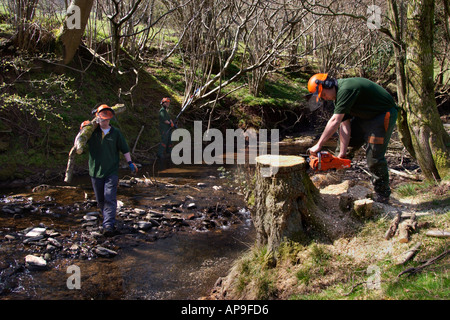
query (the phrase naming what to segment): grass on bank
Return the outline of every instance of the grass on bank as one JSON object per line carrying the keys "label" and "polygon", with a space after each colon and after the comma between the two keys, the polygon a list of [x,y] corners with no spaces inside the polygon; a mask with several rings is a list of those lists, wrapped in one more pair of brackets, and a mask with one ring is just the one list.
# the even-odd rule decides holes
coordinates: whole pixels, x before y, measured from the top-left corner
{"label": "grass on bank", "polygon": [[[442,259],[416,273],[407,273],[399,277],[400,273],[410,268],[417,268],[429,259],[433,258],[450,249],[449,239],[433,238],[425,235],[427,230],[436,229],[450,230],[450,205],[442,206],[442,199],[449,199],[449,193],[437,195],[431,190],[425,195],[426,202],[417,204],[417,219],[421,227],[411,235],[410,243],[400,243],[395,237],[388,241],[383,238],[392,220],[386,216],[379,216],[368,221],[358,233],[349,239],[338,239],[332,244],[312,242],[302,244],[291,241],[284,241],[275,254],[269,254],[266,247],[253,247],[234,265],[235,281],[230,288],[233,298],[244,299],[338,300],[342,299],[355,300],[437,300],[450,298],[450,254]],[[411,260],[403,265],[398,265],[399,257],[418,242],[422,243],[419,253]],[[230,299],[230,292],[226,295]]]}

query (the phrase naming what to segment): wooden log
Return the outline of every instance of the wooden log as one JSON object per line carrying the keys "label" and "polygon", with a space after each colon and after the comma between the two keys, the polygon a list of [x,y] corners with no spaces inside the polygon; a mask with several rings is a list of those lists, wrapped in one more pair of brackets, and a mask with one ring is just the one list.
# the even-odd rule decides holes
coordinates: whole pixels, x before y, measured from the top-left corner
{"label": "wooden log", "polygon": [[410,218],[400,223],[399,228],[399,234],[398,238],[401,243],[408,243],[409,241],[409,234],[416,229],[417,223],[415,219],[415,214],[412,214]]}
{"label": "wooden log", "polygon": [[389,228],[385,234],[385,239],[388,240],[392,238],[395,234],[397,230],[399,224],[401,220],[401,215],[403,214],[399,211],[398,210],[396,217],[393,219]]}
{"label": "wooden log", "polygon": [[445,251],[436,257],[429,259],[426,261],[421,265],[417,267],[413,267],[408,269],[401,272],[397,277],[400,277],[401,275],[409,273],[410,274],[414,274],[419,272],[423,270],[424,268],[429,266],[444,258],[445,257],[450,254],[450,250],[447,250]]}
{"label": "wooden log", "polygon": [[354,220],[349,215],[341,216],[334,210],[327,210],[318,190],[314,185],[306,172],[307,164],[306,159],[296,156],[264,155],[256,158],[255,186],[253,193],[255,204],[251,211],[252,218],[256,231],[256,241],[258,246],[267,245],[269,251],[275,251],[284,239],[299,242],[313,237],[325,240],[335,239],[351,232],[350,230],[355,230]]}
{"label": "wooden log", "polygon": [[67,166],[66,169],[64,182],[69,183],[72,181],[73,175],[73,170],[75,162],[76,148],[77,147],[73,146],[70,151],[69,153]]}
{"label": "wooden log", "polygon": [[419,242],[417,244],[412,247],[412,248],[405,252],[399,257],[397,261],[397,265],[402,265],[409,261],[411,259],[418,253],[419,249],[422,244],[423,243]]}
{"label": "wooden log", "polygon": [[[74,164],[75,164],[75,154],[82,154],[87,143],[92,134],[97,127],[98,126],[97,117],[96,117],[90,121],[90,123],[81,128],[76,137],[74,141],[74,145],[69,152],[68,161],[65,174],[64,182],[69,183],[72,181]],[[127,109],[123,104],[117,104],[112,107],[116,115],[123,112]]]}
{"label": "wooden log", "polygon": [[429,230],[431,231],[427,231],[426,234],[428,236],[442,238],[448,238],[450,237],[450,233],[449,231],[441,230]]}

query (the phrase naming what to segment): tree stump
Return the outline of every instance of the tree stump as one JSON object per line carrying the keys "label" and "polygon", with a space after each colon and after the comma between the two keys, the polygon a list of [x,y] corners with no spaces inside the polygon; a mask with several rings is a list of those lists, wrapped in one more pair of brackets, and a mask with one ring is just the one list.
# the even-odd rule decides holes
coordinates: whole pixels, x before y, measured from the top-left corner
{"label": "tree stump", "polygon": [[256,238],[257,245],[267,245],[269,251],[276,250],[281,242],[285,239],[300,242],[312,237],[329,240],[335,239],[343,235],[355,230],[355,221],[348,214],[344,217],[336,212],[336,208],[327,208],[324,204],[318,189],[314,186],[306,171],[308,165],[303,157],[275,155],[263,155],[256,158],[255,187],[254,191],[255,205],[251,212],[254,225],[257,233]]}

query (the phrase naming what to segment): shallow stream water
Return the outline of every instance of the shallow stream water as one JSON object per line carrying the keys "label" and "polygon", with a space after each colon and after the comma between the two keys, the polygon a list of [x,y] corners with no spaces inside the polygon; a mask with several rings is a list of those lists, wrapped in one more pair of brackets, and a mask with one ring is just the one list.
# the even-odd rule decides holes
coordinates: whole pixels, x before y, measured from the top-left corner
{"label": "shallow stream water", "polygon": [[[244,165],[170,165],[166,163],[158,167],[150,166],[140,168],[138,178],[148,178],[147,184],[129,184],[129,170],[121,170],[119,176],[123,182],[118,189],[119,205],[117,219],[121,227],[120,232],[112,238],[106,238],[98,232],[101,218],[91,224],[85,222],[86,215],[96,211],[95,199],[89,177],[75,177],[69,188],[61,182],[36,188],[5,190],[0,190],[0,299],[7,300],[40,299],[63,300],[71,299],[172,300],[199,299],[208,295],[219,277],[226,276],[234,261],[253,245],[255,237],[254,230],[241,187],[250,179],[249,168]],[[47,266],[43,269],[30,268],[25,262],[26,255],[45,257],[47,253]],[[45,227],[46,238],[27,243],[26,233],[36,227]],[[286,145],[280,150],[282,154],[297,154],[301,151],[297,145]],[[110,257],[104,257],[94,252],[99,245],[117,253]],[[157,223],[148,230],[137,226],[144,220],[153,222]],[[60,248],[49,248],[48,238],[54,238],[59,242]],[[79,289],[74,287],[73,276],[78,276]],[[78,274],[73,271],[74,266],[78,269]]]}
{"label": "shallow stream water", "polygon": [[[166,216],[160,218],[161,226],[144,231],[131,228],[132,232],[123,232],[111,238],[100,237],[91,239],[83,225],[85,214],[96,210],[95,203],[89,204],[95,199],[89,178],[81,177],[74,179],[71,189],[51,185],[39,190],[5,190],[0,199],[0,299],[196,299],[208,295],[217,279],[226,275],[234,260],[253,243],[254,234],[249,212],[245,206],[244,198],[232,180],[234,168],[226,168],[219,166],[191,166],[164,167],[151,178],[152,184],[121,185],[117,194],[124,207],[149,212],[163,212]],[[44,270],[32,270],[25,265],[25,256],[30,254],[41,256],[46,252],[45,246],[36,242],[24,243],[26,231],[39,226],[60,233],[55,237],[64,248],[54,253]],[[77,266],[81,277],[80,288],[70,289],[67,282],[71,274],[69,266]],[[117,255],[113,257],[103,257],[92,254],[92,249],[96,244],[116,251]],[[142,217],[122,215],[120,210],[117,217],[119,222],[127,221],[130,227],[133,219],[142,220]],[[35,211],[12,213],[22,201],[22,207],[32,203]],[[141,167],[141,175],[149,176],[153,168]],[[74,244],[86,255],[70,254]],[[221,209],[228,208],[226,217],[219,214]],[[196,203],[193,209],[186,209],[188,203]],[[121,177],[126,180],[128,172],[123,170]]]}

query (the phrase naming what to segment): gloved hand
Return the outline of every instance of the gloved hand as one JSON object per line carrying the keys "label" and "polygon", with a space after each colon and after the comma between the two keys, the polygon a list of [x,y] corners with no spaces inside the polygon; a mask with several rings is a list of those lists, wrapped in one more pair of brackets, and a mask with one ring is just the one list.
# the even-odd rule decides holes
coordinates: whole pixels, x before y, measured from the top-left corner
{"label": "gloved hand", "polygon": [[171,120],[170,119],[170,124],[172,128],[177,129],[177,125]]}
{"label": "gloved hand", "polygon": [[86,120],[81,124],[80,129],[80,130],[84,127],[90,124],[91,122],[88,120]]}
{"label": "gloved hand", "polygon": [[132,173],[135,174],[138,172],[138,169],[136,165],[131,161],[128,162],[128,163]]}

